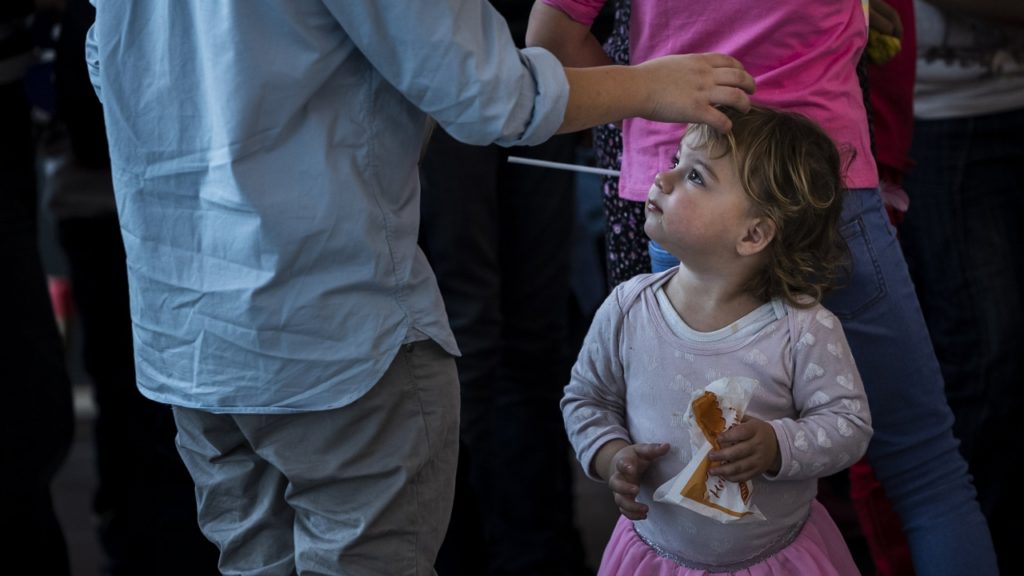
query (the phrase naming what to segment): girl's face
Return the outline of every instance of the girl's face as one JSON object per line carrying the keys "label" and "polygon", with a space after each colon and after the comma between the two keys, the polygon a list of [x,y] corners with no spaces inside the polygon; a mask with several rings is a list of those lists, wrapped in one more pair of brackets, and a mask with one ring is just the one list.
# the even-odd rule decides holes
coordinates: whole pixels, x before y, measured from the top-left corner
{"label": "girl's face", "polygon": [[668,170],[658,173],[650,190],[646,210],[645,230],[649,237],[688,265],[713,264],[736,253],[736,247],[754,216],[751,203],[741,184],[730,155],[717,158],[709,157],[708,150],[691,148],[692,135],[686,135],[681,142],[676,165]]}

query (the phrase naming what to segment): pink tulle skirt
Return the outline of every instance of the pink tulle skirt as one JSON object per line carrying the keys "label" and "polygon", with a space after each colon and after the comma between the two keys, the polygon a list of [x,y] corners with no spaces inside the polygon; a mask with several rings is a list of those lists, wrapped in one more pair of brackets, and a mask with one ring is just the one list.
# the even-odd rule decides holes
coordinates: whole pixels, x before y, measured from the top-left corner
{"label": "pink tulle skirt", "polygon": [[807,521],[793,542],[768,558],[741,570],[730,572],[719,572],[686,567],[672,559],[662,556],[637,535],[630,520],[620,517],[604,552],[598,576],[699,576],[728,573],[746,576],[859,576],[859,571],[839,530],[823,506],[815,500],[811,504],[811,510]]}

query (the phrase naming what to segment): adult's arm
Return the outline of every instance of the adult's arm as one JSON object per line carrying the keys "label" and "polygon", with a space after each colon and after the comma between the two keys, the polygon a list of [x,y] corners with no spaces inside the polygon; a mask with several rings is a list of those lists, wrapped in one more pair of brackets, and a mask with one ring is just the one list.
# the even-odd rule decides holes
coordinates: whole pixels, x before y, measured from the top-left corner
{"label": "adult's arm", "polygon": [[600,8],[600,3],[579,7],[581,11],[575,18],[557,7],[538,0],[533,5],[526,36],[526,45],[547,48],[566,66],[566,74],[570,83],[570,99],[560,132],[570,132],[630,117],[637,117],[668,122],[696,122],[707,123],[720,130],[731,129],[729,120],[712,106],[719,104],[746,110],[749,106],[748,93],[753,92],[754,84],[739,62],[731,57],[715,54],[673,56],[654,60],[633,67],[607,66],[611,61],[591,32],[589,18]]}
{"label": "adult's arm", "polygon": [[727,128],[728,123],[712,104],[724,104],[745,108],[750,104],[744,91],[753,91],[753,80],[734,60],[719,56],[672,56],[631,68],[617,66],[565,71],[549,51],[537,48],[516,49],[504,20],[488,3],[478,0],[409,3],[402,0],[326,0],[325,4],[356,46],[386,81],[458,139],[471,144],[538,144],[557,132],[570,132],[632,116],[673,122],[708,121]]}
{"label": "adult's arm", "polygon": [[569,68],[565,70],[570,85],[569,102],[559,132],[570,132],[631,117],[667,122],[693,122],[706,123],[721,131],[731,130],[731,121],[714,105],[724,105],[746,111],[750,106],[748,94],[754,91],[754,80],[736,59],[722,54],[664,56],[635,66],[609,66],[593,68]]}
{"label": "adult's arm", "polygon": [[542,47],[550,51],[567,67],[587,67],[609,65],[613,62],[603,49],[588,25],[577,21],[561,10],[537,0],[532,7],[526,34],[526,45]]}

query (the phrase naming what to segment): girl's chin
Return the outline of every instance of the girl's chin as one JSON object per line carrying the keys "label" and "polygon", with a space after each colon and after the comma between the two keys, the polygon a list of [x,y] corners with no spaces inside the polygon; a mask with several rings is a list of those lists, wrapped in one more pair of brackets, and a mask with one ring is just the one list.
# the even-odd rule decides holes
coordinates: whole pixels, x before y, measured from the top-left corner
{"label": "girl's chin", "polygon": [[658,232],[658,221],[657,216],[650,213],[648,213],[644,225],[644,232],[649,238],[657,242]]}

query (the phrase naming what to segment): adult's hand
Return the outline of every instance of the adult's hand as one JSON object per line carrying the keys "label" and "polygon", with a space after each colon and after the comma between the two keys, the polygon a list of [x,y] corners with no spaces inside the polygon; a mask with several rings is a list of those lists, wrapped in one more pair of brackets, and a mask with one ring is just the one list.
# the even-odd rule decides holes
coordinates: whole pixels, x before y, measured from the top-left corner
{"label": "adult's hand", "polygon": [[630,117],[640,117],[654,121],[685,123],[705,123],[720,131],[726,132],[731,129],[731,121],[714,106],[723,105],[746,111],[750,106],[749,94],[754,92],[755,82],[739,61],[727,55],[710,53],[663,56],[635,66],[607,66],[591,68],[565,68],[570,86],[569,102],[560,132],[571,132]]}
{"label": "adult's hand", "polygon": [[903,34],[903,26],[898,12],[889,4],[884,0],[870,0],[869,27],[881,33],[898,38],[902,38]]}
{"label": "adult's hand", "polygon": [[646,119],[670,122],[693,122],[707,124],[724,133],[731,129],[731,121],[715,105],[722,105],[745,111],[750,109],[749,95],[755,91],[755,81],[738,60],[727,55],[710,53],[708,54],[667,56],[646,62],[637,66],[655,80],[651,90],[652,102],[650,112],[640,115]]}

